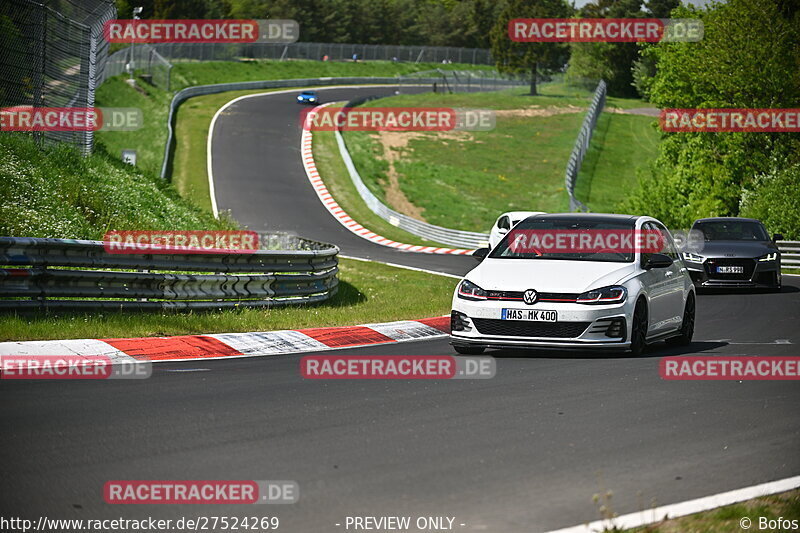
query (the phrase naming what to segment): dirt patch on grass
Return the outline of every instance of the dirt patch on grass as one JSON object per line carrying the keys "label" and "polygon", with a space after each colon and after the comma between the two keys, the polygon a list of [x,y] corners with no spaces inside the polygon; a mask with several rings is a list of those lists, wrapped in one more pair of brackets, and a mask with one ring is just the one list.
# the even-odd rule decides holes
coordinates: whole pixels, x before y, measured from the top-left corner
{"label": "dirt patch on grass", "polygon": [[545,107],[538,105],[532,105],[524,108],[501,110],[495,110],[495,117],[547,117],[562,114],[578,113],[585,112],[585,108],[571,105],[565,106],[549,106]]}
{"label": "dirt patch on grass", "polygon": [[436,137],[444,143],[448,140],[463,142],[474,141],[474,136],[471,132],[463,131],[428,132],[409,132],[379,131],[372,135],[382,144],[384,157],[388,164],[387,178],[388,182],[385,186],[385,197],[389,207],[401,213],[425,222],[424,209],[415,205],[408,199],[400,188],[399,175],[396,169],[395,164],[405,152],[411,151],[408,144],[415,139]]}

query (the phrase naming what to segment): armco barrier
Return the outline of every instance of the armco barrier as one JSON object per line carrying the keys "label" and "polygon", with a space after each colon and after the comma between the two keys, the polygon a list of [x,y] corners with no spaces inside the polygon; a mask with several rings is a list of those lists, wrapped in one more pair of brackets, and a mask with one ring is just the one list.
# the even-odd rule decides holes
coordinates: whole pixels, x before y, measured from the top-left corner
{"label": "armco barrier", "polygon": [[[478,248],[488,246],[488,234],[451,229],[423,222],[393,210],[381,202],[365,185],[352,160],[340,131],[336,130],[335,135],[341,156],[353,183],[364,202],[374,213],[391,224],[422,238],[448,245],[469,248]],[[351,107],[367,101],[367,97],[348,102],[345,107]]]}
{"label": "armco barrier", "polygon": [[785,240],[776,242],[781,253],[781,263],[782,267],[791,268],[796,268],[800,269],[800,241],[788,241]]}
{"label": "armco barrier", "polygon": [[324,301],[336,293],[339,249],[333,245],[291,236],[278,236],[285,248],[287,243],[294,249],[260,250],[250,253],[123,254],[106,252],[102,241],[0,237],[0,264],[7,268],[0,269],[0,310],[46,309],[50,308],[159,310],[168,309],[209,309],[239,307],[268,307]]}
{"label": "armco barrier", "polygon": [[577,199],[574,194],[574,190],[577,179],[583,160],[588,149],[597,120],[604,107],[606,98],[606,83],[600,79],[594,94],[593,100],[587,112],[569,159],[565,175],[565,187],[569,197],[570,211],[588,211],[588,207]]}

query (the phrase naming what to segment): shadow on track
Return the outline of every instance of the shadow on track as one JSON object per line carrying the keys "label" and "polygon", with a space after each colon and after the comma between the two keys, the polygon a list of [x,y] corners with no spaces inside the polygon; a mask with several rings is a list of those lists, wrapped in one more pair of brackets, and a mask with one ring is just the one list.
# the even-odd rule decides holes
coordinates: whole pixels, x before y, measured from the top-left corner
{"label": "shadow on track", "polygon": [[714,341],[698,341],[686,346],[672,346],[662,342],[648,346],[644,354],[638,357],[633,357],[627,353],[622,352],[604,351],[536,349],[515,349],[493,350],[484,353],[498,359],[533,358],[589,360],[608,359],[631,359],[654,358],[681,355],[692,355],[726,346],[728,342]]}

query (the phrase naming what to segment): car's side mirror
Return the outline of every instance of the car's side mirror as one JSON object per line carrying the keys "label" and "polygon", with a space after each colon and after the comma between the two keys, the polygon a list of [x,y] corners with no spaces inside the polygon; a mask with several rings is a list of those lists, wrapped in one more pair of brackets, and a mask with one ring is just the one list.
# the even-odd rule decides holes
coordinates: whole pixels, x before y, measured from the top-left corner
{"label": "car's side mirror", "polygon": [[489,252],[490,252],[489,248],[477,248],[479,249],[474,250],[472,254],[472,256],[476,258],[479,262],[481,261],[488,256]]}
{"label": "car's side mirror", "polygon": [[775,233],[773,236],[773,241],[777,242],[778,241],[784,240],[784,235],[779,233]]}
{"label": "car's side mirror", "polygon": [[498,228],[498,233],[501,235],[505,235],[508,233],[509,229],[505,228]]}
{"label": "car's side mirror", "polygon": [[665,268],[671,266],[673,263],[673,259],[667,255],[658,253],[652,253],[643,267],[647,270],[654,268]]}

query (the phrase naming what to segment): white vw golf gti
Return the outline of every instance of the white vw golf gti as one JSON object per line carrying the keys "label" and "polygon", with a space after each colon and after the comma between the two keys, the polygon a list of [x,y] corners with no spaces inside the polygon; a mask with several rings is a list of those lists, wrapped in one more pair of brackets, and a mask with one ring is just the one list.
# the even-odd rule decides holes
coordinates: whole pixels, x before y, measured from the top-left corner
{"label": "white vw golf gti", "polygon": [[[655,218],[640,216],[572,213],[535,215],[522,220],[493,250],[481,249],[473,253],[482,262],[457,285],[453,298],[451,318],[451,343],[458,353],[478,354],[487,348],[602,348],[641,354],[646,345],[661,340],[682,344],[690,343],[693,335],[695,314],[695,288],[667,228]],[[659,238],[658,242],[649,240],[654,234]]]}

